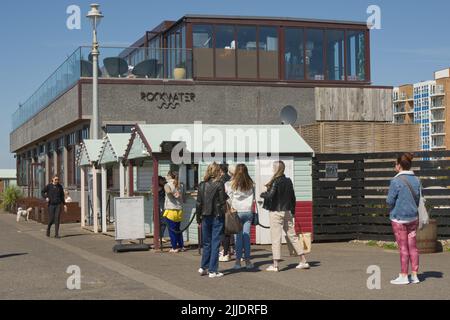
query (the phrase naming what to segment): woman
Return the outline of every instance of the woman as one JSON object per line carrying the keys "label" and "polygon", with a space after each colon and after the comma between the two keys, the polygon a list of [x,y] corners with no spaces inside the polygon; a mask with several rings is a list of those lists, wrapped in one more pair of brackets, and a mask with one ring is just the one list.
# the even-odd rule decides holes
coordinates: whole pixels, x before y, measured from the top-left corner
{"label": "woman", "polygon": [[250,249],[251,251],[250,236],[251,224],[254,213],[252,212],[254,199],[254,181],[249,177],[247,165],[242,164],[236,165],[235,173],[232,180],[225,185],[225,189],[227,194],[230,199],[230,206],[236,210],[243,225],[243,229],[240,233],[236,235],[236,261],[234,269],[239,270],[241,267],[242,252],[244,251],[245,255],[244,255],[247,270],[255,267],[250,260]]}
{"label": "woman", "polygon": [[199,186],[197,201],[196,206],[197,222],[202,226],[202,236],[203,252],[202,256],[201,267],[198,271],[201,275],[209,274],[209,278],[215,278],[224,277],[223,273],[218,272],[220,243],[224,230],[224,224],[225,206],[227,198],[225,191],[224,185],[221,181],[220,169],[218,164],[214,163],[209,165],[205,174],[204,180]]}
{"label": "woman", "polygon": [[303,250],[303,246],[296,234],[293,219],[295,214],[296,200],[292,181],[285,176],[285,164],[281,161],[276,161],[273,166],[274,175],[270,181],[266,186],[268,191],[261,194],[261,196],[264,200],[264,209],[269,210],[271,235],[273,258],[273,265],[269,266],[266,271],[279,272],[279,261],[281,260],[282,228],[286,233],[287,237],[287,241],[289,241],[296,253],[300,258],[300,262],[296,268],[299,269],[309,269],[310,267],[306,260]]}
{"label": "woman", "polygon": [[165,178],[159,175],[158,180],[158,187],[159,185],[158,194],[159,205],[160,219],[160,237],[162,238],[162,242],[164,243],[168,242],[164,239],[164,237],[166,230],[167,225],[164,216],[164,208],[166,199],[165,186],[167,182]]}
{"label": "woman", "polygon": [[[231,261],[232,251],[231,249],[233,237],[224,233],[222,237],[222,242],[221,244],[223,248],[223,250],[219,255],[219,261],[222,262],[227,262]],[[229,165],[225,164],[220,164],[219,166],[220,168],[221,180],[225,185],[225,187],[230,180],[231,176],[229,173]]]}
{"label": "woman", "polygon": [[[419,223],[418,214],[418,207],[420,199],[421,189],[420,181],[411,170],[413,157],[411,153],[406,153],[397,159],[395,169],[398,174],[391,181],[387,199],[387,203],[390,208],[390,218],[394,234],[400,251],[401,271],[398,278],[391,281],[391,284],[400,285],[412,283],[416,284],[420,282],[417,275],[419,268],[419,255],[416,243],[416,235]],[[408,271],[410,261],[412,270],[411,281],[408,278]]]}
{"label": "woman", "polygon": [[172,253],[177,253],[181,251],[185,251],[183,239],[183,235],[180,231],[181,222],[183,221],[182,203],[178,173],[170,170],[166,178],[167,182],[165,186],[164,185],[164,190],[166,195],[164,209],[165,207],[164,216],[168,225],[172,249],[169,251]]}

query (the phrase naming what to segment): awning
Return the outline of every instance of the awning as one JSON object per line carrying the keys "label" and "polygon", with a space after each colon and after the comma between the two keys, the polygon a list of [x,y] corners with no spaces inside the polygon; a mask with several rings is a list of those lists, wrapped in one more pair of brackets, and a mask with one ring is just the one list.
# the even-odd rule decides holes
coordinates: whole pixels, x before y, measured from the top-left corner
{"label": "awning", "polygon": [[221,125],[199,124],[156,124],[154,125],[137,125],[134,133],[131,138],[125,158],[130,159],[134,159],[147,157],[154,153],[163,153],[167,152],[166,145],[174,145],[181,142],[185,143],[185,151],[194,154],[208,153],[227,154],[300,154],[313,155],[314,151],[303,139],[295,129],[289,125]]}

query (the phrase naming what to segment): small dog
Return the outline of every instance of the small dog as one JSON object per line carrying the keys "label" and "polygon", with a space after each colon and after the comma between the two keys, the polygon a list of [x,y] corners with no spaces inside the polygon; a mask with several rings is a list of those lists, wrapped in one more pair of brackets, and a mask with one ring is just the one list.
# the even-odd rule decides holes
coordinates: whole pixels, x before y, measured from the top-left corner
{"label": "small dog", "polygon": [[33,208],[29,208],[26,210],[21,209],[23,208],[18,208],[17,215],[17,222],[19,222],[21,217],[25,217],[26,221],[29,221],[29,216],[30,214],[33,210]]}

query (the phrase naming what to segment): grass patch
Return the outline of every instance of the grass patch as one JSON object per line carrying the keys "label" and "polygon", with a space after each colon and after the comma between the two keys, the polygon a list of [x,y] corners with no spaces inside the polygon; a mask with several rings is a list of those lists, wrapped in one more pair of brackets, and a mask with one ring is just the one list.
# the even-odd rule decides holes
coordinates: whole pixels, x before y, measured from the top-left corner
{"label": "grass patch", "polygon": [[378,245],[377,242],[378,241],[371,240],[369,241],[368,241],[367,245],[372,247],[376,247]]}
{"label": "grass patch", "polygon": [[389,250],[396,250],[398,249],[395,243],[385,243],[383,246],[384,249]]}

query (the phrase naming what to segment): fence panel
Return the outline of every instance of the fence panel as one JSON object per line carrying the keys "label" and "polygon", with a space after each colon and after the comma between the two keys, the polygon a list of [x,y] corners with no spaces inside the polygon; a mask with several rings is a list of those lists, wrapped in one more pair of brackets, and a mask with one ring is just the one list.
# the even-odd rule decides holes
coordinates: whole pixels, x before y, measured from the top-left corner
{"label": "fence panel", "polygon": [[[316,241],[367,240],[394,240],[389,218],[389,210],[386,204],[386,199],[391,179],[396,175],[394,170],[395,160],[401,153],[373,153],[369,154],[318,154],[314,160],[313,167],[313,191],[314,235]],[[424,190],[424,195],[427,201],[427,208],[432,219],[437,219],[439,239],[450,239],[450,151],[421,152],[415,152],[416,159],[413,163],[412,169],[421,180]]]}

